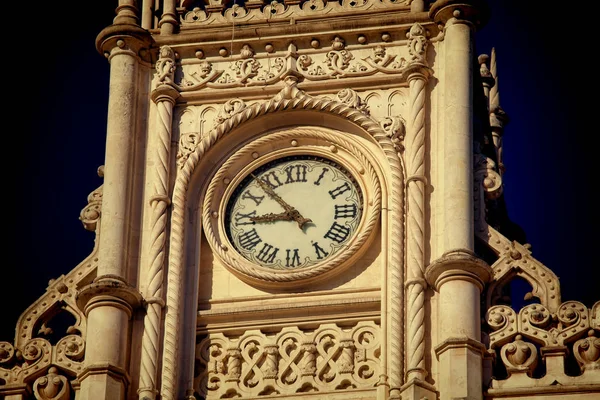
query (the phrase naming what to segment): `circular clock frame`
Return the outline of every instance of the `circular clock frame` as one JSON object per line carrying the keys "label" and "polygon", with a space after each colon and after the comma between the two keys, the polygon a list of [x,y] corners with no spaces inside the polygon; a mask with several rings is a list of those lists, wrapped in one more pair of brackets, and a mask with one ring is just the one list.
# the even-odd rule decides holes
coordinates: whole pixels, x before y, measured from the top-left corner
{"label": "circular clock frame", "polygon": [[[204,195],[202,220],[205,237],[216,255],[227,269],[244,281],[254,286],[273,288],[292,288],[306,285],[342,272],[356,261],[365,251],[373,237],[379,217],[381,202],[381,191],[378,178],[374,168],[365,155],[366,151],[343,137],[344,133],[317,127],[302,127],[269,133],[246,144],[225,160],[212,177]],[[329,160],[345,169],[357,184],[362,195],[363,209],[359,224],[352,235],[345,243],[345,248],[320,262],[304,267],[289,269],[275,269],[252,262],[238,252],[227,234],[226,221],[226,210],[231,197],[241,183],[256,169],[280,159],[295,156],[309,156]]]}

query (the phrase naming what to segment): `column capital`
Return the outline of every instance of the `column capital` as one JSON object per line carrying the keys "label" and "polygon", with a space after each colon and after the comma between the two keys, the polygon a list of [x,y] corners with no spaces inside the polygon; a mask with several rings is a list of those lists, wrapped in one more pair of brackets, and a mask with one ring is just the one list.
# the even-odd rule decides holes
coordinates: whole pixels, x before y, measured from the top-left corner
{"label": "column capital", "polygon": [[414,62],[407,65],[403,71],[403,75],[408,82],[418,79],[420,80],[427,81],[433,74],[432,69],[424,63]]}
{"label": "column capital", "polygon": [[490,13],[489,6],[485,0],[437,0],[431,7],[429,13],[430,17],[436,22],[444,25],[451,20],[457,23],[470,23],[477,27],[481,27],[486,24],[489,19]]}
{"label": "column capital", "polygon": [[425,278],[430,285],[437,290],[446,282],[454,280],[465,280],[473,282],[482,290],[486,283],[490,281],[492,277],[492,270],[488,264],[477,256],[471,251],[464,249],[459,249],[446,252],[438,259],[432,262],[425,271]]}
{"label": "column capital", "polygon": [[105,275],[96,278],[92,283],[82,288],[77,295],[76,300],[78,307],[87,315],[92,308],[103,304],[109,304],[123,309],[131,316],[132,311],[137,308],[142,304],[142,296],[134,287],[130,286],[117,276]]}
{"label": "column capital", "polygon": [[137,25],[129,24],[113,24],[102,30],[96,37],[96,48],[98,52],[108,58],[113,54],[113,50],[117,48],[123,51],[128,51],[145,61],[150,61],[150,53],[149,48],[152,43],[152,39],[150,33],[146,30]]}
{"label": "column capital", "polygon": [[158,103],[162,101],[166,101],[175,104],[176,100],[180,95],[179,91],[172,86],[168,84],[161,84],[154,89],[151,94],[151,97],[154,103]]}

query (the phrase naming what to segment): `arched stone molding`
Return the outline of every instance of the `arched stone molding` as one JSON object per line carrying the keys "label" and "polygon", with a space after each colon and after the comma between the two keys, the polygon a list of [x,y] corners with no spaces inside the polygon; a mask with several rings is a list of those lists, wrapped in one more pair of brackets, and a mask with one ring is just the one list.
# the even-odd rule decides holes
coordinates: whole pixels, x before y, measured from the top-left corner
{"label": "arched stone molding", "polygon": [[[399,388],[402,384],[403,367],[403,328],[404,232],[404,167],[388,131],[384,130],[378,122],[362,111],[335,100],[309,96],[297,88],[293,78],[289,78],[286,85],[279,94],[269,100],[256,103],[248,107],[239,107],[204,137],[178,170],[173,193],[169,259],[167,278],[167,311],[165,319],[165,331],[163,357],[162,382],[161,397],[166,400],[176,398],[179,384],[178,370],[167,366],[177,365],[179,350],[179,329],[182,325],[185,265],[184,255],[186,247],[184,229],[189,210],[187,206],[188,194],[193,175],[203,156],[223,137],[234,130],[261,117],[283,111],[303,111],[330,115],[353,129],[364,133],[366,137],[372,137],[372,142],[378,146],[381,155],[377,156],[382,171],[382,188],[387,194],[382,200],[381,230],[387,236],[381,240],[386,246],[381,250],[388,253],[382,272],[382,301],[381,309],[382,321],[382,354],[379,385],[387,391],[391,387]],[[184,345],[188,351],[193,352],[193,344],[186,341]],[[387,304],[388,299],[396,299],[393,303]]]}
{"label": "arched stone molding", "polygon": [[539,299],[540,303],[546,307],[552,312],[556,312],[561,304],[560,286],[558,278],[552,271],[540,262],[531,256],[531,252],[528,247],[513,240],[500,255],[498,259],[491,267],[493,271],[493,280],[487,285],[486,306],[488,308],[496,305],[495,298],[500,289],[516,277],[524,278],[532,287],[531,296]]}
{"label": "arched stone molding", "polygon": [[[203,231],[214,252],[234,274],[251,285],[279,291],[285,288],[305,288],[314,283],[325,280],[334,273],[340,273],[365,250],[373,236],[374,228],[378,224],[381,207],[382,190],[379,185],[380,176],[364,154],[366,149],[355,146],[351,141],[347,140],[338,132],[313,126],[288,128],[281,131],[270,131],[262,137],[255,138],[236,153],[230,155],[212,178],[204,195],[202,214]],[[357,229],[359,233],[345,244],[346,249],[328,262],[297,270],[276,270],[256,267],[244,259],[233,255],[225,233],[220,231],[218,215],[224,213],[223,199],[228,199],[226,193],[236,184],[230,181],[233,175],[239,175],[240,171],[233,173],[234,165],[244,165],[244,169],[256,167],[256,162],[263,163],[274,156],[291,155],[299,153],[317,155],[333,159],[349,169],[356,170],[355,175],[364,177],[360,179],[366,206],[363,210],[364,220]],[[326,149],[317,149],[317,143],[327,143]],[[228,183],[222,184],[225,179]]]}

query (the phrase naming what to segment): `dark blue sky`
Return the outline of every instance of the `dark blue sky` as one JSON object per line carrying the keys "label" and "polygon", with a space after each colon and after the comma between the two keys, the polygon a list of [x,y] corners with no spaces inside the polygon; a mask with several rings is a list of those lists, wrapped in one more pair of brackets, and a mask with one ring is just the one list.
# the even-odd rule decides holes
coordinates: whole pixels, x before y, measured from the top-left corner
{"label": "dark blue sky", "polygon": [[[99,8],[86,11],[81,19],[69,19],[70,26],[61,27],[61,10],[47,10],[28,27],[39,40],[14,44],[5,48],[4,85],[8,88],[4,100],[8,107],[7,119],[14,121],[3,130],[10,140],[4,160],[4,176],[9,179],[4,191],[8,219],[0,301],[4,311],[0,340],[11,340],[18,315],[45,291],[48,280],[67,273],[89,254],[93,246],[94,234],[85,230],[78,218],[80,210],[86,206],[88,194],[102,183],[95,170],[104,163],[109,64],[95,49],[95,37],[113,18],[115,1],[94,3]],[[591,44],[596,35],[590,22],[565,20],[559,28],[552,25],[565,16],[557,10],[543,10],[544,2],[527,2],[515,0],[491,1],[492,18],[476,36],[477,54],[490,53],[493,46],[497,50],[501,105],[512,119],[505,129],[504,156],[506,171],[504,177],[506,201],[510,218],[524,229],[535,256],[561,278],[563,300],[579,300],[590,306],[600,298],[598,266],[594,259],[598,236],[593,225],[598,219],[598,208],[593,194],[595,183],[596,111],[591,100],[586,100],[597,86],[594,67],[589,65]],[[60,3],[65,7],[81,8],[80,1],[70,0]]]}

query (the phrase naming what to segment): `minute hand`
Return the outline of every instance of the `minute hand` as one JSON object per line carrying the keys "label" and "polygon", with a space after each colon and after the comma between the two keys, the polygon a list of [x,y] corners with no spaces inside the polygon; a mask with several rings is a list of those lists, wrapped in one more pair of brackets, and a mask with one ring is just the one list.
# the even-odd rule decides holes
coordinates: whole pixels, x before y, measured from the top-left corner
{"label": "minute hand", "polygon": [[257,183],[261,186],[262,190],[267,193],[270,197],[277,201],[286,211],[286,212],[290,212],[295,209],[294,208],[285,202],[280,196],[276,194],[272,188],[266,183],[260,179],[253,175],[252,176]]}
{"label": "minute hand", "polygon": [[261,186],[262,190],[275,200],[284,208],[286,212],[291,218],[297,222],[300,229],[302,229],[305,224],[312,221],[311,219],[305,218],[293,207],[286,202],[278,195],[274,191],[270,186],[270,185],[266,183],[252,174],[253,179]]}

